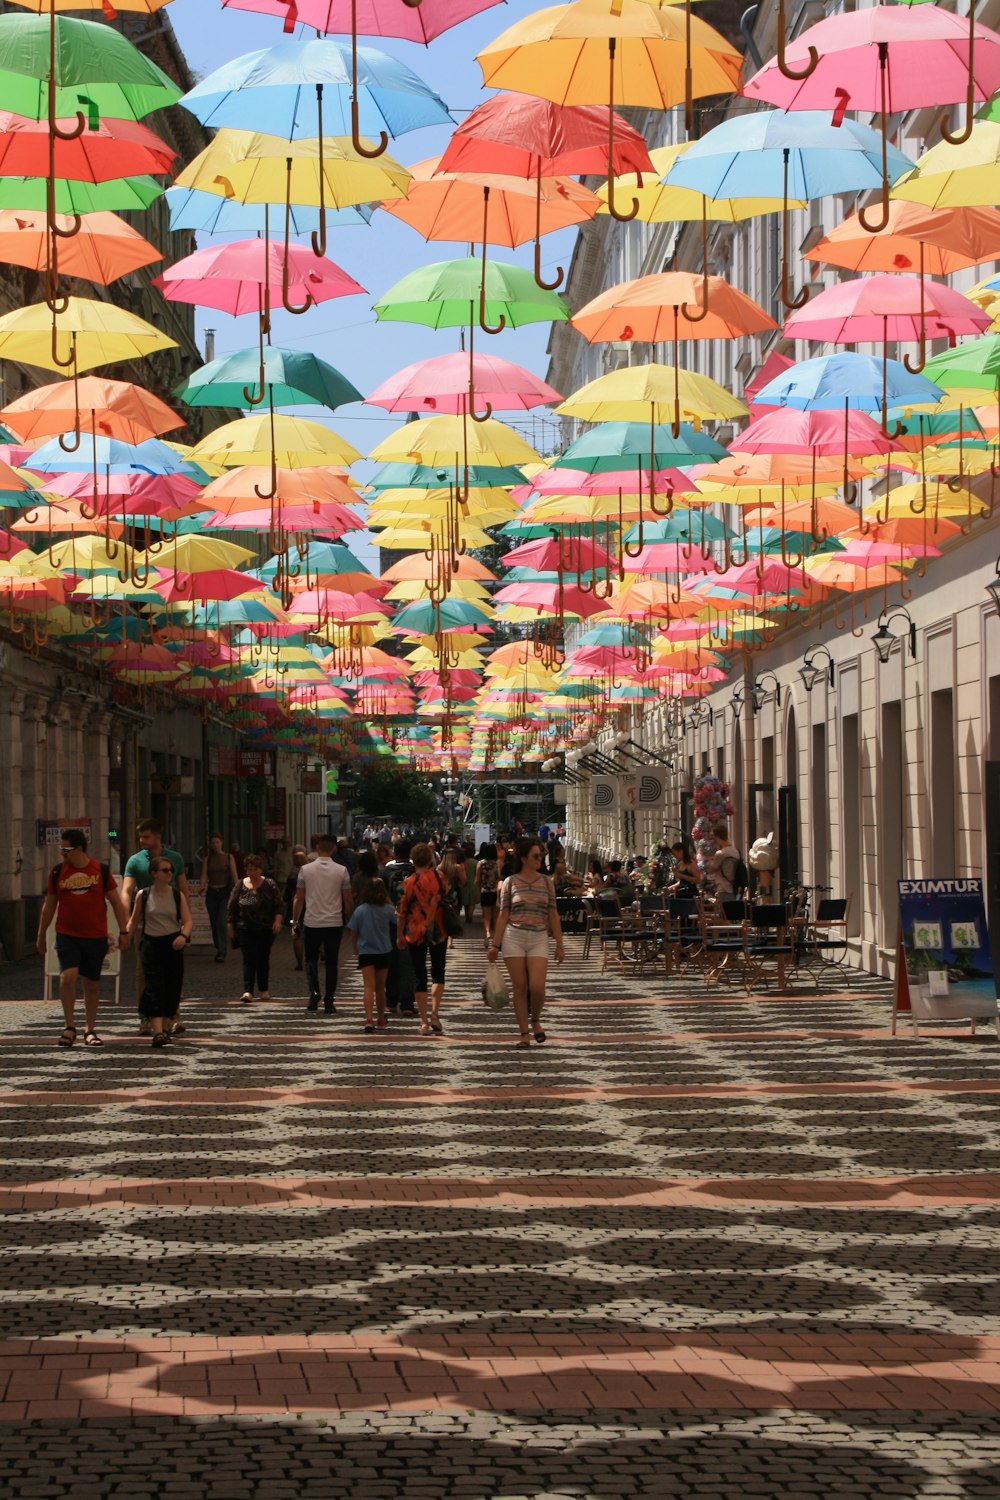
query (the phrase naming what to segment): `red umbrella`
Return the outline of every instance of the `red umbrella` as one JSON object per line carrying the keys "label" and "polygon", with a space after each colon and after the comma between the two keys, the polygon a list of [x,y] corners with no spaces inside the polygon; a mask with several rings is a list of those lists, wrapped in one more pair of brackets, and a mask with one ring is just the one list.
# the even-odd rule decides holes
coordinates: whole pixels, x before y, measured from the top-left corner
{"label": "red umbrella", "polygon": [[[614,174],[635,173],[657,175],[642,136],[604,105],[566,106],[520,93],[500,93],[475,109],[456,130],[437,168],[438,173],[453,172],[495,174],[536,179],[536,230],[540,230],[541,182],[544,177],[609,173],[609,138],[612,143],[611,164],[614,172],[608,183],[609,211],[616,217],[613,194]],[[556,279],[547,283],[541,276],[540,233],[535,234],[535,280],[542,289],[555,290],[563,282],[564,270],[558,267]]]}
{"label": "red umbrella", "polygon": [[[92,129],[70,139],[58,134],[54,138],[54,178],[95,184],[143,174],[165,175],[171,172],[176,153],[148,127],[133,121],[100,118]],[[50,171],[50,133],[47,119],[36,120],[0,110],[0,177],[45,177]]]}

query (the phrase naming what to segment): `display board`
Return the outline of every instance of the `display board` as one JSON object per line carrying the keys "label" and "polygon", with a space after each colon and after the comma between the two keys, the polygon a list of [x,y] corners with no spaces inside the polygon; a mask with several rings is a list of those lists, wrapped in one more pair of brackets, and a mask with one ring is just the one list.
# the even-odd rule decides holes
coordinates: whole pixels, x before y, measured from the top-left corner
{"label": "display board", "polygon": [[899,931],[892,1023],[895,1034],[899,1011],[910,1012],[913,1034],[919,1035],[918,1020],[969,1020],[993,1019],[1000,1035],[996,985],[985,912],[982,880],[971,876],[898,881]]}

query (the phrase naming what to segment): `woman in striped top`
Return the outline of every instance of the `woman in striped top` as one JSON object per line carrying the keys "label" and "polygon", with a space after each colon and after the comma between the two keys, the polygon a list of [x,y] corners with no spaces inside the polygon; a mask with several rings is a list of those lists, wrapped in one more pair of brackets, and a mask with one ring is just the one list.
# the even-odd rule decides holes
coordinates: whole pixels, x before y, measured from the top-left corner
{"label": "woman in striped top", "polygon": [[[545,1042],[546,1034],[541,1025],[548,963],[549,936],[555,937],[555,962],[562,964],[565,955],[553,881],[542,873],[543,850],[538,840],[524,839],[517,845],[515,871],[503,883],[500,891],[498,916],[487,958],[494,961],[501,952],[511,978],[514,1008],[520,1030],[519,1046],[529,1047],[532,1033],[537,1043]],[[530,1022],[528,994],[530,986]]]}

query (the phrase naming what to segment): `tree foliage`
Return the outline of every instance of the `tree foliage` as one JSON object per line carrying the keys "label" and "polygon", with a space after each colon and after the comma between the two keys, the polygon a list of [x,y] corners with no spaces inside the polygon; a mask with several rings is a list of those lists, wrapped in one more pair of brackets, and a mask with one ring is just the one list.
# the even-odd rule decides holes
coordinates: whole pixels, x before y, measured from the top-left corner
{"label": "tree foliage", "polygon": [[355,810],[371,815],[385,815],[397,822],[417,824],[433,817],[437,808],[436,797],[428,780],[416,770],[385,760],[358,767],[356,788],[352,794],[352,805]]}

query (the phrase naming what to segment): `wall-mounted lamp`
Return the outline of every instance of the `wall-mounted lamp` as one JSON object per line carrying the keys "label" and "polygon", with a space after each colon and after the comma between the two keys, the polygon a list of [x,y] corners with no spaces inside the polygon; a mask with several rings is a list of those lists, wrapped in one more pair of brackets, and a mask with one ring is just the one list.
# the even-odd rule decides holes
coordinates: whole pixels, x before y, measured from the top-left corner
{"label": "wall-mounted lamp", "polygon": [[[773,671],[768,670],[756,677],[749,686],[748,690],[752,708],[754,715],[759,714],[772,690],[776,705],[780,707],[781,699],[781,688],[780,683]],[[766,679],[771,679],[769,684]]]}
{"label": "wall-mounted lamp", "polygon": [[[616,750],[631,760],[640,763],[645,759],[651,759],[672,769],[673,762],[661,756],[630,738],[625,732],[620,732],[615,738]],[[633,746],[639,753],[638,755],[624,747]]]}
{"label": "wall-mounted lamp", "polygon": [[998,558],[996,566],[996,576],[991,582],[986,585],[986,590],[990,595],[999,613],[1000,611],[1000,558]]}
{"label": "wall-mounted lamp", "polygon": [[812,689],[820,677],[824,675],[823,670],[817,663],[817,659],[821,654],[825,655],[828,665],[828,681],[830,686],[834,686],[835,678],[835,667],[833,659],[828,647],[823,644],[819,644],[809,649],[798,672],[807,693],[811,693]]}
{"label": "wall-mounted lamp", "polygon": [[696,730],[706,723],[711,728],[714,722],[714,712],[710,705],[700,703],[693,706],[689,713],[689,723],[691,728]]}
{"label": "wall-mounted lamp", "polygon": [[911,659],[916,659],[917,632],[916,626],[905,607],[899,607],[890,612],[883,610],[879,618],[878,625],[873,635],[873,641],[881,663],[888,663],[895,641],[902,638],[902,633],[896,635],[888,628],[893,620],[905,619],[908,629],[906,633],[909,639],[909,652]]}
{"label": "wall-mounted lamp", "polygon": [[737,720],[741,717],[744,704],[744,691],[738,687],[734,687],[733,691],[730,698],[730,704],[732,708],[734,716]]}

